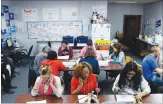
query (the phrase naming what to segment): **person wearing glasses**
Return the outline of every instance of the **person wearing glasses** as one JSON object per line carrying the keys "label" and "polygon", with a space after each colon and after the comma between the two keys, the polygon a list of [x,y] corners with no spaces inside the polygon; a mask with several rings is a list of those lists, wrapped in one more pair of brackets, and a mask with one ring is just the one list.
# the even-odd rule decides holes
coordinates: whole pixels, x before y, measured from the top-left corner
{"label": "person wearing glasses", "polygon": [[141,73],[138,69],[138,67],[136,63],[134,62],[131,62],[127,63],[125,67],[117,77],[113,85],[112,90],[112,91],[117,93],[120,94],[125,94],[136,95],[136,99],[141,100],[143,96],[147,96],[151,91],[150,87],[148,83],[145,79]]}

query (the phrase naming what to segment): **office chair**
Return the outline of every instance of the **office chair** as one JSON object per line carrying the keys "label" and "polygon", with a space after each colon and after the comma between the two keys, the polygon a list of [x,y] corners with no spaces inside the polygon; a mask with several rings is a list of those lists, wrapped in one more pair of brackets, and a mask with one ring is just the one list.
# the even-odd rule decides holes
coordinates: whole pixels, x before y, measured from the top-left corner
{"label": "office chair", "polygon": [[78,36],[77,39],[77,43],[87,43],[88,41],[88,36]]}
{"label": "office chair", "polygon": [[31,51],[32,53],[33,46],[33,44],[29,49],[28,53],[26,49],[17,50],[15,54],[16,60],[19,67],[20,63],[24,60],[22,59],[28,59],[28,63],[29,61],[32,57],[30,57]]}
{"label": "office chair", "polygon": [[34,61],[31,60],[29,66],[28,80],[28,88],[33,87],[35,83],[37,77],[36,73],[33,69]]}
{"label": "office chair", "polygon": [[69,43],[74,43],[74,37],[72,36],[65,36],[64,35],[63,40]]}

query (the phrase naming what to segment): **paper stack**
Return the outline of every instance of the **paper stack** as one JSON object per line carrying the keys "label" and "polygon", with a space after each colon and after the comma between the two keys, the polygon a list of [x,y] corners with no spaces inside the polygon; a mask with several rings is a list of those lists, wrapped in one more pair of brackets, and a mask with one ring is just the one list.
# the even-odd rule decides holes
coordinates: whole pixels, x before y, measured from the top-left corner
{"label": "paper stack", "polygon": [[40,101],[33,101],[27,102],[25,103],[32,104],[41,104],[39,103],[43,104],[46,104],[47,103],[46,100],[42,100]]}

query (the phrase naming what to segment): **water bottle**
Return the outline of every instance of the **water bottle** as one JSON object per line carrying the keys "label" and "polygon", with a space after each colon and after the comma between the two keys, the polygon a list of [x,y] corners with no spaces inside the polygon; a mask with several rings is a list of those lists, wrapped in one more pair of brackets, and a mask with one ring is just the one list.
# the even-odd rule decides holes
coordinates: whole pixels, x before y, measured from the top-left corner
{"label": "water bottle", "polygon": [[113,61],[114,64],[116,64],[116,60],[117,60],[116,56],[114,56]]}

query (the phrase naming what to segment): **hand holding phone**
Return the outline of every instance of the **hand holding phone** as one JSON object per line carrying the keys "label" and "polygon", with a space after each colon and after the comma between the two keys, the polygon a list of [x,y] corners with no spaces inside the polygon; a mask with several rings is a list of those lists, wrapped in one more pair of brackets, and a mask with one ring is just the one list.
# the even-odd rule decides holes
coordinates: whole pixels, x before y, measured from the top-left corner
{"label": "hand holding phone", "polygon": [[84,83],[84,82],[82,78],[79,78],[79,82],[82,87]]}

